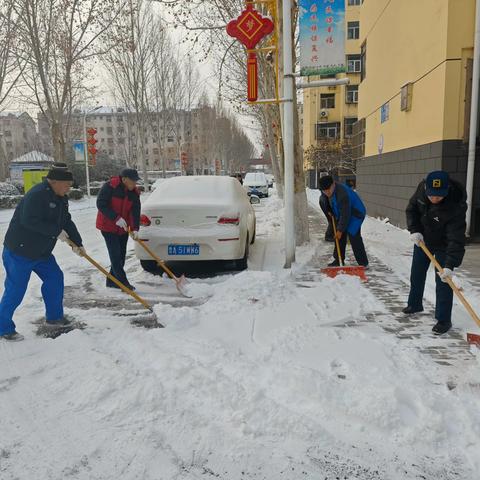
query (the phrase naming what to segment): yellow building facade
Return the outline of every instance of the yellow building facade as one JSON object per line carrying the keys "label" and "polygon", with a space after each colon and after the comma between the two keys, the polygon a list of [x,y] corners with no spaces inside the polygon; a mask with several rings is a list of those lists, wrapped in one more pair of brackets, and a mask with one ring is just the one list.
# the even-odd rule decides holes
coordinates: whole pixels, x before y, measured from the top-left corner
{"label": "yellow building facade", "polygon": [[[360,64],[361,31],[360,12],[361,0],[345,0],[346,8],[345,12],[346,32],[345,46],[347,70],[347,74],[340,74],[335,78],[342,78],[346,76],[351,80],[349,85],[314,88],[308,88],[304,90],[303,99],[304,104],[303,111],[303,151],[307,151],[310,146],[318,144],[324,138],[334,138],[344,141],[352,137],[353,125],[358,120],[358,86],[360,82]],[[311,170],[316,167],[305,161],[305,170]],[[311,76],[308,80],[315,81],[326,77]]]}
{"label": "yellow building facade", "polygon": [[[362,71],[359,88],[358,121],[354,129],[354,141],[358,153],[357,172],[358,190],[365,202],[370,215],[389,217],[394,223],[404,226],[406,205],[417,184],[430,171],[440,169],[447,170],[453,178],[465,184],[467,161],[475,11],[475,0],[364,0],[359,10]],[[473,200],[472,233],[480,236],[480,174],[478,166]]]}

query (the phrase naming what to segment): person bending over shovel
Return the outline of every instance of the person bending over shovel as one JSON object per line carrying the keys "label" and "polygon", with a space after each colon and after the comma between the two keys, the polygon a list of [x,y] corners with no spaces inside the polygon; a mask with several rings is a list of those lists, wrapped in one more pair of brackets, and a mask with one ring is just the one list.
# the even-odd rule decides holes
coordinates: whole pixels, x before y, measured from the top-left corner
{"label": "person bending over shovel", "polygon": [[11,341],[23,340],[24,336],[18,333],[12,318],[15,311],[22,301],[33,271],[42,281],[41,293],[45,304],[47,326],[59,327],[67,327],[71,322],[64,317],[63,305],[64,283],[63,274],[52,253],[58,239],[64,241],[69,238],[76,246],[71,249],[81,257],[85,252],[82,246],[82,240],[68,210],[68,194],[73,182],[72,172],[68,171],[66,164],[54,163],[43,182],[30,189],[16,208],[6,234],[4,242],[3,263],[6,271],[5,288],[0,304],[0,338]]}
{"label": "person bending over shovel", "polygon": [[[333,216],[331,221],[336,223],[336,236],[339,241],[340,249],[340,253],[343,260],[345,257],[346,244],[348,236],[356,260],[359,265],[364,267],[368,267],[368,259],[361,234],[361,226],[364,220],[366,213],[366,209],[358,194],[348,187],[334,181],[331,175],[327,175],[319,178],[319,187],[324,198],[320,200],[320,204],[326,204],[327,200]],[[337,251],[334,248],[334,261],[327,266],[331,267],[341,266]]]}
{"label": "person bending over shovel", "polygon": [[[137,187],[137,182],[139,178],[137,170],[129,168],[124,168],[119,176],[113,177],[102,186],[97,198],[97,205],[98,211],[97,215],[96,226],[101,232],[105,240],[111,263],[110,274],[131,290],[136,290],[129,282],[124,269],[129,229],[133,239],[137,240],[139,227],[141,206],[140,201],[140,193]],[[106,286],[110,288],[120,288],[107,277]]]}
{"label": "person bending over shovel", "polygon": [[444,334],[452,327],[451,318],[453,299],[453,291],[447,282],[453,276],[453,269],[461,265],[465,251],[466,213],[467,209],[465,188],[460,183],[449,178],[448,172],[443,171],[435,171],[428,174],[425,180],[420,182],[406,209],[407,226],[414,246],[410,280],[411,284],[407,307],[403,309],[403,314],[412,314],[423,311],[423,296],[427,272],[431,261],[420,247],[420,242],[424,242],[425,246],[429,249],[443,268],[443,275],[436,274],[436,299],[435,318],[437,322],[431,330],[436,334]]}

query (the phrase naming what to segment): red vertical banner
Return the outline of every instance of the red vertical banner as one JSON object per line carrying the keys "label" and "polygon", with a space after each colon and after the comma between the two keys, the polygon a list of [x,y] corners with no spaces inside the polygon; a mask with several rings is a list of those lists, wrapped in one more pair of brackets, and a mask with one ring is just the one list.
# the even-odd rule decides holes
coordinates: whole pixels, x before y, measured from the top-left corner
{"label": "red vertical banner", "polygon": [[248,101],[253,102],[258,99],[258,70],[257,57],[255,53],[249,53],[247,63],[247,93]]}

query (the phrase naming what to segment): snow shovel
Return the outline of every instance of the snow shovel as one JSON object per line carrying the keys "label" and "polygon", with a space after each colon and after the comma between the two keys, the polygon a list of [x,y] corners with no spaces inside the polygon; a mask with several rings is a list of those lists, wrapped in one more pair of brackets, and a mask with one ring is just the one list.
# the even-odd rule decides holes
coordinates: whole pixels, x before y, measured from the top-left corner
{"label": "snow shovel", "polygon": [[[459,300],[464,306],[472,318],[480,328],[480,319],[469,303],[464,296],[462,292],[456,285],[451,278],[447,278],[447,282],[454,292]],[[420,241],[419,244],[420,247],[434,265],[437,270],[438,270],[439,274],[443,274],[443,269],[436,259],[428,249],[423,241]],[[480,347],[480,334],[467,333],[467,342],[470,344],[475,344]]]}
{"label": "snow shovel", "polygon": [[[112,275],[92,258],[87,254],[85,253],[80,256],[82,256],[95,267],[101,272],[109,279],[113,282],[123,291],[132,297],[150,311],[156,322],[157,318],[155,314],[151,305],[137,294],[126,286]],[[69,239],[65,240],[69,246],[73,248],[78,246]],[[158,323],[158,326],[162,327],[164,326]]]}
{"label": "snow shovel", "polygon": [[146,251],[156,262],[159,267],[163,269],[168,276],[175,282],[178,292],[183,296],[187,298],[192,298],[191,296],[187,295],[183,289],[185,288],[186,284],[186,279],[184,275],[180,277],[176,277],[174,273],[167,266],[164,261],[159,258],[146,244],[145,242],[138,238],[134,239],[130,230],[129,231],[130,236],[143,247]]}
{"label": "snow shovel", "polygon": [[338,258],[341,266],[336,266],[321,268],[321,272],[334,279],[338,274],[345,274],[354,276],[358,276],[362,281],[367,281],[367,279],[364,266],[345,266],[344,261],[342,257],[340,248],[339,241],[336,235],[337,233],[336,224],[334,216],[330,214],[332,220],[332,224],[333,228],[336,247]]}

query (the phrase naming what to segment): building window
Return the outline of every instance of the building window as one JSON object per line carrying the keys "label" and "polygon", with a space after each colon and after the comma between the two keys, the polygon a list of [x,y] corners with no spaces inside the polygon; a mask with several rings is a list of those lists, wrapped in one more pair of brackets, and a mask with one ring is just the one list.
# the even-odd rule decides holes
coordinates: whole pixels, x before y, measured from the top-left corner
{"label": "building window", "polygon": [[12,134],[10,130],[5,130],[4,134],[7,138],[8,137],[12,136]]}
{"label": "building window", "polygon": [[353,134],[353,127],[355,123],[359,120],[355,117],[356,118],[345,118],[344,121],[344,137],[351,137]]}
{"label": "building window", "polygon": [[327,139],[329,138],[332,139],[338,138],[340,134],[340,122],[334,122],[332,123],[324,123],[316,125],[316,140]]}
{"label": "building window", "polygon": [[361,81],[363,81],[366,77],[366,61],[367,47],[366,42],[362,44],[361,49],[361,56],[360,54],[361,60]]}
{"label": "building window", "polygon": [[388,102],[381,106],[381,123],[384,123],[389,120],[389,102]]}
{"label": "building window", "polygon": [[360,27],[358,21],[354,21],[356,22],[348,22],[347,27],[347,39],[359,39],[359,31]]}
{"label": "building window", "polygon": [[356,6],[361,5],[361,0],[348,0],[348,5],[351,6]]}
{"label": "building window", "polygon": [[361,55],[347,55],[347,73],[361,73],[362,70]]}
{"label": "building window", "polygon": [[347,85],[346,88],[346,103],[349,104],[358,103],[358,85]]}
{"label": "building window", "polygon": [[112,120],[110,116],[108,116],[107,118],[106,116],[106,121],[109,122],[113,121]]}
{"label": "building window", "polygon": [[331,109],[335,108],[335,94],[321,94],[320,97],[320,105],[322,109]]}
{"label": "building window", "polygon": [[174,137],[172,136],[167,136],[167,141],[168,143],[172,143],[174,141]]}

